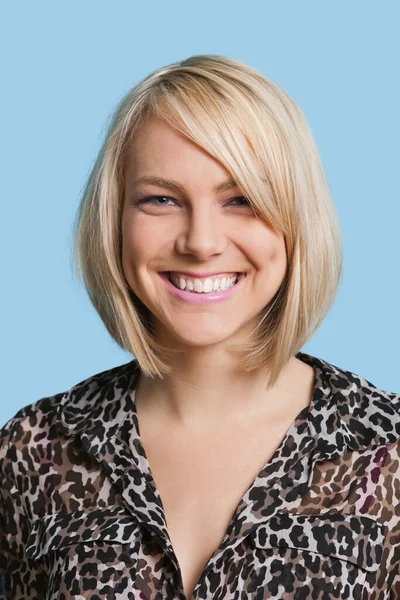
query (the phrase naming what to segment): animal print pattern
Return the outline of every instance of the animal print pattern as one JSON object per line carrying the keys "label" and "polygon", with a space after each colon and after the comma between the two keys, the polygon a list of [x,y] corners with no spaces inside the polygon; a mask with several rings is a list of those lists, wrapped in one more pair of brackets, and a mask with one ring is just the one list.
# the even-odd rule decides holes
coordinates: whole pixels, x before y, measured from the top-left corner
{"label": "animal print pattern", "polygon": [[[66,392],[41,399],[19,410],[0,431],[0,600],[185,600],[180,568],[169,537],[164,509],[140,437],[135,401],[135,386],[140,370],[136,360],[89,377]],[[262,600],[266,599],[323,600],[400,600],[400,396],[380,390],[361,377],[301,351],[295,356],[315,368],[314,394],[310,405],[299,413],[282,442],[240,500],[222,542],[209,559],[194,590],[193,600]]]}

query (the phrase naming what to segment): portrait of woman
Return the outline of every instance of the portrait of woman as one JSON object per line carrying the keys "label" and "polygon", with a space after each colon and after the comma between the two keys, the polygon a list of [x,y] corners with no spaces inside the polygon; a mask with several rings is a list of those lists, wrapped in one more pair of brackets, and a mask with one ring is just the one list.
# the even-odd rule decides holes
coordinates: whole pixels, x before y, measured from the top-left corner
{"label": "portrait of woman", "polygon": [[153,71],[130,89],[115,109],[102,146],[85,185],[75,223],[75,261],[92,303],[113,340],[134,357],[128,362],[93,375],[60,392],[24,407],[1,429],[0,446],[0,599],[182,600],[349,599],[400,600],[400,395],[380,389],[359,375],[301,350],[323,321],[336,296],[342,272],[343,251],[340,225],[316,143],[302,111],[288,93],[255,68],[222,54],[195,54]]}

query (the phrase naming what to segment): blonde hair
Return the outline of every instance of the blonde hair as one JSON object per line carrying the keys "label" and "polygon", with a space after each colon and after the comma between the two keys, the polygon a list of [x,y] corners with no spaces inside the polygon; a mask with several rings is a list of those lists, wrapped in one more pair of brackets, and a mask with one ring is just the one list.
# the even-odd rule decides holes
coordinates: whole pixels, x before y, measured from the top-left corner
{"label": "blonde hair", "polygon": [[[298,105],[276,84],[252,68],[234,59],[217,55],[196,55],[153,71],[127,93],[112,114],[101,149],[86,182],[75,222],[75,258],[78,275],[82,275],[90,298],[110,334],[117,344],[134,355],[144,373],[152,378],[171,374],[167,350],[155,339],[149,317],[149,312],[130,289],[124,275],[121,258],[121,219],[124,188],[124,172],[128,151],[140,127],[150,115],[156,115],[166,120],[172,127],[204,149],[230,172],[250,202],[256,215],[284,236],[287,255],[287,272],[279,290],[263,310],[249,340],[236,348],[239,366],[247,372],[266,366],[269,372],[268,384],[274,385],[288,360],[310,339],[322,322],[336,295],[342,271],[342,243],[340,227],[319,153],[311,131]],[[260,168],[261,176],[255,173],[254,160]]]}

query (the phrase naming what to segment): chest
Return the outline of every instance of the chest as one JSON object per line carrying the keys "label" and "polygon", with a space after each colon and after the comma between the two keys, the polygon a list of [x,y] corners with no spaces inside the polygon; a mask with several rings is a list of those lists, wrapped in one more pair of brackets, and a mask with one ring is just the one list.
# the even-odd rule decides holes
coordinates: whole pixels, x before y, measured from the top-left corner
{"label": "chest", "polygon": [[209,559],[220,545],[240,501],[260,471],[270,459],[282,441],[290,424],[283,421],[272,426],[265,424],[256,428],[240,428],[234,432],[226,433],[220,432],[219,436],[205,434],[189,438],[176,432],[165,435],[154,435],[155,431],[144,427],[141,435],[146,454],[157,489],[160,494],[165,513],[169,535],[180,567],[186,596],[189,599]]}

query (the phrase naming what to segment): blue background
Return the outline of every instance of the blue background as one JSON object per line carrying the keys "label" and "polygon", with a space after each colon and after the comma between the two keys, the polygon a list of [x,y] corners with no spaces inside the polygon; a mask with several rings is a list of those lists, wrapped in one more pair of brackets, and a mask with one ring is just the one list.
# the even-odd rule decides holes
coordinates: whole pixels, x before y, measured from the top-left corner
{"label": "blue background", "polygon": [[63,391],[90,375],[129,361],[132,357],[113,342],[73,274],[71,228],[84,182],[99,150],[107,121],[120,98],[148,72],[196,53],[226,54],[254,67],[283,87],[300,105],[316,138],[342,225],[345,252],[344,273],[337,298],[323,324],[303,350],[363,376],[385,390],[400,392],[399,340],[400,336],[399,296],[400,288],[399,249],[400,208],[399,195],[399,12],[397,2],[288,2],[247,1],[236,5],[226,1],[136,3],[135,1],[4,2],[0,5],[2,73],[1,115],[2,213],[2,385],[0,408],[0,426],[22,407],[42,397]]}

